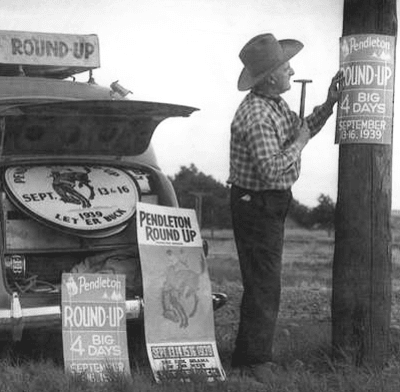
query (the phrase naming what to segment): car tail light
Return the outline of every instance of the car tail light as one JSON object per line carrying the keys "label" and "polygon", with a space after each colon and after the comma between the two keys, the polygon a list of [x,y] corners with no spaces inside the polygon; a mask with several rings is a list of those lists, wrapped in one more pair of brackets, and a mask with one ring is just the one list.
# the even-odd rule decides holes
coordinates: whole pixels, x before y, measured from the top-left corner
{"label": "car tail light", "polygon": [[14,254],[12,255],[6,255],[4,261],[5,259],[5,262],[6,274],[17,280],[25,278],[26,270],[26,260],[25,256],[21,255]]}

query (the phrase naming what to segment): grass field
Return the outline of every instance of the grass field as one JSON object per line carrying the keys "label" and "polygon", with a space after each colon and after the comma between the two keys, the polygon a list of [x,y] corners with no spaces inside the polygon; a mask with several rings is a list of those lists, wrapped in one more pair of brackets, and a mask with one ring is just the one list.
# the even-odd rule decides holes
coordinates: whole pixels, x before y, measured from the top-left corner
{"label": "grass field", "polygon": [[[142,359],[132,361],[132,378],[126,379],[116,376],[114,381],[106,385],[94,385],[81,380],[73,379],[63,373],[62,360],[45,350],[45,355],[38,355],[34,358],[11,355],[0,361],[0,391],[35,391],[121,391],[228,391],[337,392],[398,392],[400,388],[400,315],[398,303],[400,296],[400,251],[396,245],[393,250],[393,275],[392,342],[390,362],[382,372],[375,372],[369,369],[354,367],[350,364],[333,362],[330,357],[330,324],[331,274],[334,247],[333,238],[328,236],[326,232],[288,229],[286,233],[282,281],[283,285],[281,308],[275,345],[276,360],[281,366],[272,374],[270,384],[262,386],[232,370],[229,364],[238,325],[239,307],[242,291],[240,275],[236,252],[230,232],[203,232],[210,244],[209,267],[213,290],[228,293],[229,302],[215,313],[216,338],[220,356],[228,378],[227,382],[215,384],[198,383],[157,385],[152,379],[149,367],[143,356],[143,342],[136,341],[137,357]],[[46,346],[46,340],[38,345]]]}
{"label": "grass field", "polygon": [[[399,338],[400,322],[400,248],[397,243],[398,235],[394,232],[392,284],[392,337],[391,358],[388,365],[383,372],[378,374],[368,370],[355,368],[349,364],[335,363],[331,360],[331,300],[332,268],[334,245],[334,238],[323,231],[310,231],[301,229],[287,228],[286,233],[284,251],[282,280],[283,286],[281,308],[275,345],[275,357],[282,368],[267,391],[289,391],[400,391],[400,342]],[[215,237],[210,246],[211,254],[209,260],[210,272],[215,290],[225,291],[230,297],[229,303],[216,314],[216,332],[222,360],[228,373],[235,375],[229,368],[229,361],[237,328],[238,309],[242,291],[239,268],[234,246],[230,239],[230,232],[218,234],[204,233],[210,238]]]}

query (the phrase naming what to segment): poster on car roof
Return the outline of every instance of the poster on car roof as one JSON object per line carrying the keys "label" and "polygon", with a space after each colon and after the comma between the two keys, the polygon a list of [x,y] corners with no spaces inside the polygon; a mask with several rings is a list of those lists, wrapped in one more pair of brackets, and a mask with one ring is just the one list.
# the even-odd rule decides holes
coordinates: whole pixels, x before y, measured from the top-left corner
{"label": "poster on car roof", "polygon": [[62,278],[62,329],[64,362],[65,370],[72,374],[84,375],[89,381],[98,382],[108,382],[117,374],[130,374],[129,359],[127,345],[126,324],[125,289],[125,275],[111,274],[81,274],[63,273]]}
{"label": "poster on car roof", "polygon": [[82,67],[89,69],[100,67],[99,42],[97,35],[83,35],[18,31],[10,31],[0,30],[0,63],[7,64],[52,66],[59,66]]}
{"label": "poster on car roof", "polygon": [[170,381],[190,381],[195,378],[210,381],[223,381],[225,377],[216,346],[213,313],[211,285],[205,257],[203,252],[201,235],[194,210],[184,209],[137,203],[137,230],[143,280],[144,321],[147,351],[154,375],[157,382]]}
{"label": "poster on car roof", "polygon": [[393,124],[394,68],[395,37],[391,36],[372,34],[361,34],[342,37],[340,41],[340,67],[344,77],[344,86],[337,110],[337,125],[335,139],[335,143],[357,144],[391,144]]}

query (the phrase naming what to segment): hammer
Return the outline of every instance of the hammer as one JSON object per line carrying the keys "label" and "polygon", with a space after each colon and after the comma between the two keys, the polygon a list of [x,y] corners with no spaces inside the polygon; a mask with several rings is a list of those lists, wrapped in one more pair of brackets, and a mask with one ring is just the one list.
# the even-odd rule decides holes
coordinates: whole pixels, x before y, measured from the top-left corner
{"label": "hammer", "polygon": [[294,82],[297,82],[302,84],[301,93],[300,110],[299,114],[300,118],[304,118],[305,101],[306,93],[306,84],[308,83],[312,83],[312,80],[306,79],[300,79],[298,80],[294,80]]}

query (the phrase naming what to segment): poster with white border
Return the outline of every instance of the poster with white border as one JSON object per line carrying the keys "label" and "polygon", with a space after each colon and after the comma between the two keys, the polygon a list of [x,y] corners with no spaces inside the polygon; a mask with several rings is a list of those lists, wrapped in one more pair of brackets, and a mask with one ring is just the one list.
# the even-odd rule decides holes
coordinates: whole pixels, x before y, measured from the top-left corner
{"label": "poster with white border", "polygon": [[99,40],[96,34],[85,35],[50,33],[23,31],[12,31],[0,30],[0,62],[4,64],[21,64],[51,66],[63,66],[93,68],[98,68],[100,65]]}
{"label": "poster with white border", "polygon": [[79,274],[63,273],[62,278],[62,328],[64,363],[65,370],[69,373],[85,375],[89,381],[98,382],[108,382],[114,374],[130,374],[129,358],[127,345],[126,326],[125,285],[125,275],[97,274]]}
{"label": "poster with white border", "polygon": [[342,144],[392,144],[394,81],[395,73],[395,37],[376,34],[355,34],[340,38],[340,68],[343,73],[343,91],[337,107],[337,122],[335,138],[335,143]]}
{"label": "poster with white border", "polygon": [[211,287],[206,260],[203,252],[201,235],[194,210],[159,206],[142,203],[137,204],[137,230],[143,280],[144,300],[144,321],[147,351],[156,382],[169,381],[190,381],[195,377],[203,377],[208,381],[224,381],[225,377],[216,346]]}

